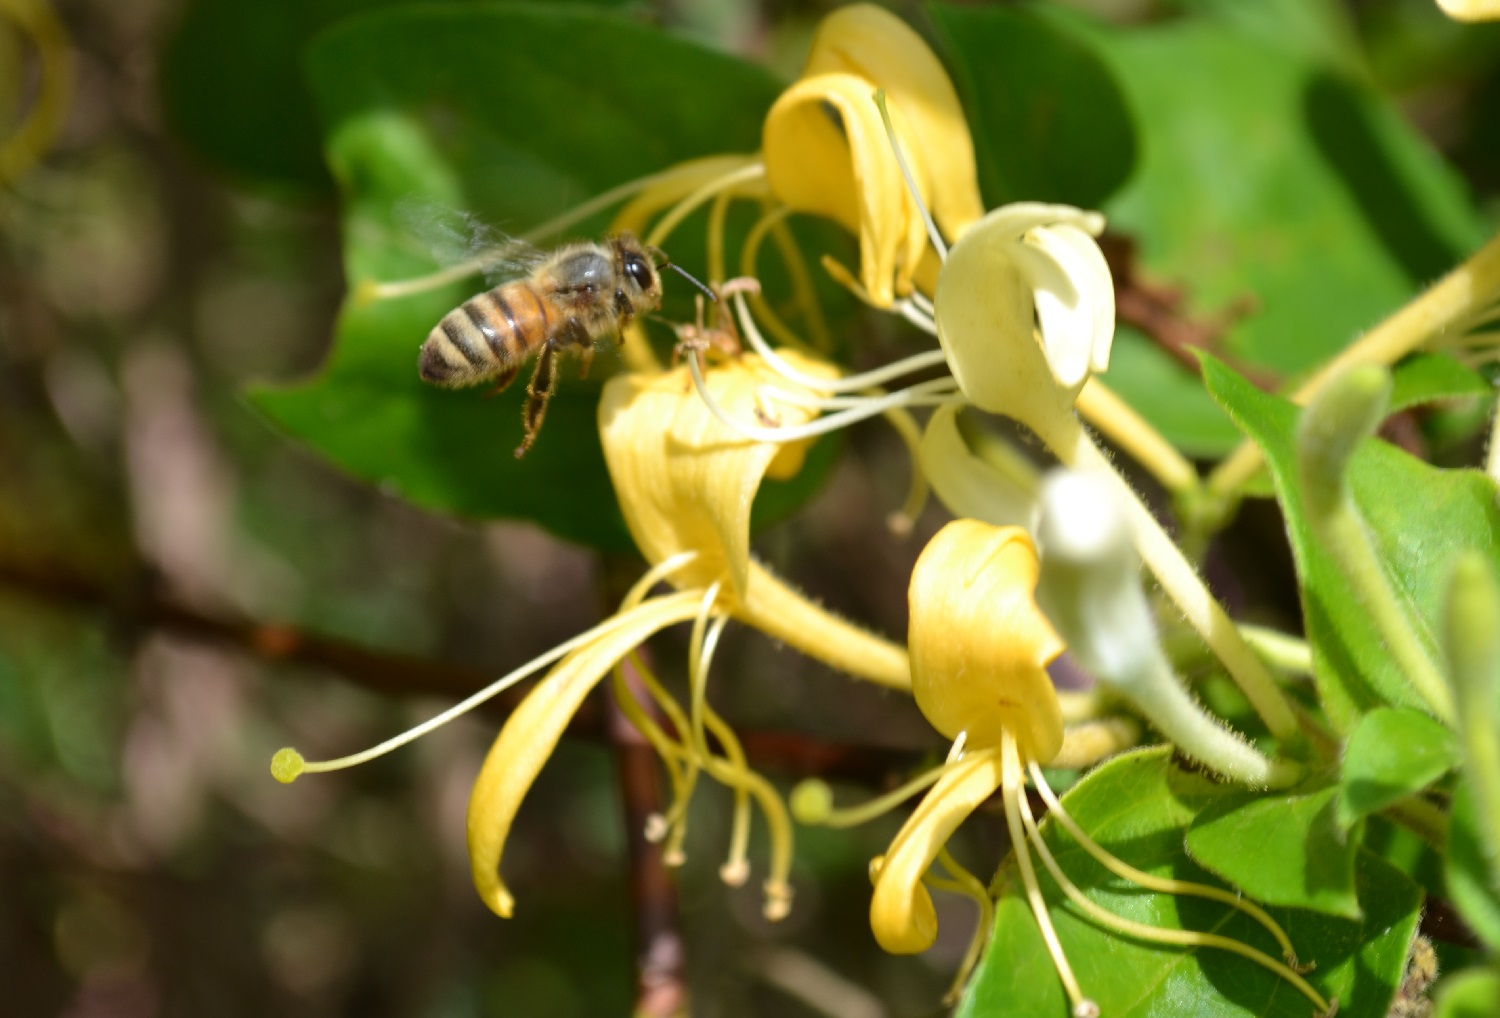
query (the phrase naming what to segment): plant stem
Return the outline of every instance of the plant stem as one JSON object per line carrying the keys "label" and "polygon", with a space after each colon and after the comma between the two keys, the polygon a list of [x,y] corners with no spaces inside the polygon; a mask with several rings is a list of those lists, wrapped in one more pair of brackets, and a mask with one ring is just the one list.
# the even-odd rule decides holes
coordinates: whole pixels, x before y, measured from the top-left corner
{"label": "plant stem", "polygon": [[1454,721],[1454,706],[1450,690],[1442,673],[1423,645],[1390,584],[1376,554],[1369,535],[1356,509],[1346,496],[1321,513],[1309,511],[1308,516],[1316,538],[1335,559],[1363,607],[1371,617],[1396,663],[1418,694],[1438,718],[1451,726]]}
{"label": "plant stem", "polygon": [[1185,556],[1106,456],[1073,417],[1071,441],[1063,437],[1043,436],[1065,465],[1100,471],[1113,480],[1121,493],[1133,541],[1144,562],[1160,582],[1163,589],[1224,665],[1274,736],[1284,740],[1297,734],[1298,726],[1294,712],[1268,670],[1250,648],[1231,619],[1210,592]]}
{"label": "plant stem", "polygon": [[1196,468],[1147,421],[1113,391],[1096,378],[1091,378],[1080,391],[1075,405],[1078,411],[1092,426],[1134,460],[1168,491],[1175,494],[1196,488],[1201,483]]}
{"label": "plant stem", "polygon": [[[1368,363],[1390,365],[1424,345],[1430,338],[1463,324],[1465,318],[1500,290],[1500,235],[1495,237],[1437,283],[1324,364],[1313,376],[1292,394],[1291,401],[1304,406],[1328,381],[1350,366]],[[1253,441],[1245,440],[1208,476],[1207,489],[1220,494],[1235,494],[1263,464],[1263,453]]]}

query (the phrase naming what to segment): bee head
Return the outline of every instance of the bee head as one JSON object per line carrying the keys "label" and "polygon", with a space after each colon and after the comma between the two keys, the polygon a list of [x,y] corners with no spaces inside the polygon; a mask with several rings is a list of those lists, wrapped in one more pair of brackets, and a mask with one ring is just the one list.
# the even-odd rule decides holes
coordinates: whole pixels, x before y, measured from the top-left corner
{"label": "bee head", "polygon": [[641,244],[633,234],[624,232],[613,239],[613,245],[619,265],[621,276],[626,286],[631,292],[632,304],[641,310],[659,307],[661,298],[661,283],[657,265],[652,255],[653,249],[649,250]]}

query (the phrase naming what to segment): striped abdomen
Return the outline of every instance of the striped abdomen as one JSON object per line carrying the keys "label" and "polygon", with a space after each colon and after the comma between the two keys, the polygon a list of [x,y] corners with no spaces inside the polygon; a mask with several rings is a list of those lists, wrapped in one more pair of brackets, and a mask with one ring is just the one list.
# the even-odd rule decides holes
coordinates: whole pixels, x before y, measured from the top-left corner
{"label": "striped abdomen", "polygon": [[475,296],[446,315],[430,333],[420,350],[419,373],[425,381],[448,387],[463,387],[514,374],[524,360],[543,345],[561,321],[530,280],[519,280],[499,286]]}

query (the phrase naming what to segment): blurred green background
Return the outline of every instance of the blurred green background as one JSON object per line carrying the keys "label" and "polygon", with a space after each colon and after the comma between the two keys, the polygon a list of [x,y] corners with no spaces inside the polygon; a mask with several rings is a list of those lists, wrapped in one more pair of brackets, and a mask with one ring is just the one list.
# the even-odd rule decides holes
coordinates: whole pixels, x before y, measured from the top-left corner
{"label": "blurred green background", "polygon": [[[518,915],[502,923],[473,896],[462,835],[468,788],[501,715],[472,716],[379,763],[282,787],[268,777],[269,757],[287,743],[317,758],[361,749],[435,712],[466,690],[599,621],[631,565],[557,539],[532,522],[465,522],[423,512],[336,469],[276,431],[244,398],[247,385],[307,377],[327,355],[343,290],[337,200],[302,62],[305,43],[320,29],[387,0],[60,0],[54,6],[76,46],[76,95],[53,151],[0,196],[0,1014],[106,1017],[320,1015],[553,1018],[628,1013],[635,993],[633,925],[616,759],[597,721],[563,744],[528,800],[505,860]],[[868,933],[866,864],[894,832],[896,818],[848,833],[800,832],[793,917],[776,927],[761,920],[755,884],[728,890],[716,878],[728,830],[728,796],[700,791],[678,890],[696,1016],[934,1015],[973,923],[969,904],[940,897],[943,940],[921,958],[883,956]],[[1350,70],[1450,163],[1483,222],[1500,218],[1500,29],[1464,29],[1445,20],[1428,0],[1350,0],[1346,3],[1079,1],[1107,39],[1186,16],[1229,18],[1242,33]],[[903,497],[906,465],[887,431],[852,432],[825,486],[799,515],[762,533],[759,554],[833,608],[900,638],[910,562],[942,517],[933,509],[907,539],[890,537],[883,518]],[[714,677],[715,700],[735,725],[920,756],[935,740],[905,701],[871,691],[731,628]],[[824,2],[618,2],[607,5],[640,22],[793,77]],[[1272,620],[1294,621],[1283,539],[1275,516],[1261,507],[1236,524],[1232,595]],[[0,123],[10,125],[37,89],[35,55],[0,18]],[[1007,177],[1002,153],[984,171],[991,200],[1054,188],[1104,197],[1120,182],[1070,170]],[[1003,849],[1002,823],[985,817],[965,831],[959,854],[986,874]],[[933,17],[917,4],[891,5],[939,46],[961,33],[966,4]],[[1445,266],[1447,253],[1396,239],[1413,286]],[[1168,368],[1127,351],[1123,366],[1147,392]],[[1212,452],[1226,440],[1188,410],[1177,427]],[[784,756],[777,782],[842,765]],[[1149,194],[1119,208],[1125,226],[1150,231]],[[670,678],[682,655],[681,633],[653,645]],[[300,633],[336,641],[320,666]],[[204,637],[203,618],[246,625]],[[708,82],[691,98],[712,112],[717,94]],[[1000,132],[1006,111],[968,112]],[[1238,279],[1209,295],[1217,303],[1250,285]],[[866,789],[888,775],[852,765]],[[1106,110],[1085,112],[1082,130],[1107,120]]]}

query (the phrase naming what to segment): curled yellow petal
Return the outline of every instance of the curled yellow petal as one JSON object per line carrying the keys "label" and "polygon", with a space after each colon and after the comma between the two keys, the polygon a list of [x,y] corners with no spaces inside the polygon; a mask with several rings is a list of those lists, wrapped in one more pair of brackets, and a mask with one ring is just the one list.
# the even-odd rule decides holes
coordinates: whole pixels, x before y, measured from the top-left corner
{"label": "curled yellow petal", "polygon": [[907,158],[922,162],[929,183],[931,211],[943,232],[952,238],[983,214],[973,145],[964,113],[954,87],[941,63],[917,33],[896,15],[873,4],[854,4],[834,10],[821,22],[803,72],[803,77],[832,73],[852,74],[887,92],[890,108],[904,119]]}
{"label": "curled yellow petal", "polygon": [[925,797],[899,831],[876,871],[870,913],[871,928],[881,947],[890,953],[905,954],[922,952],[932,945],[937,935],[937,919],[931,898],[921,879],[956,828],[1002,785],[1002,757],[996,748],[974,751],[950,768]]}
{"label": "curled yellow petal", "polygon": [[[750,509],[762,479],[768,472],[782,477],[794,472],[807,448],[803,442],[778,445],[751,441],[732,431],[714,416],[695,390],[686,367],[673,372],[620,375],[605,385],[598,413],[605,456],[626,523],[642,555],[653,564],[690,550],[698,557],[671,577],[679,587],[705,589],[717,581],[725,584],[721,603],[735,618],[839,669],[896,688],[909,688],[908,657],[902,648],[856,627],[812,603],[749,556]],[[736,420],[771,421],[787,427],[808,421],[817,411],[775,398],[777,390],[805,397],[817,395],[772,372],[755,356],[747,355],[708,371],[705,382],[716,403]],[[833,378],[832,366],[785,351],[781,357],[807,376]]]}
{"label": "curled yellow petal", "polygon": [[970,749],[999,746],[1005,730],[1013,733],[1025,757],[1046,763],[1058,753],[1063,741],[1062,711],[1045,668],[1065,647],[1033,600],[1040,564],[1028,533],[1017,527],[996,527],[974,520],[957,520],[944,527],[927,545],[914,568],[909,590],[910,616],[908,643],[912,666],[913,693],[920,709],[934,727],[951,739],[964,732]]}
{"label": "curled yellow petal", "polygon": [[[763,133],[763,150],[769,184],[774,195],[790,208],[832,218],[859,236],[862,283],[875,304],[888,307],[898,291],[908,291],[927,242],[925,226],[903,178],[872,95],[875,87],[869,80],[852,74],[828,73],[800,80],[779,97],[766,118]],[[913,137],[904,114],[892,109],[896,135],[910,152]],[[912,167],[919,193],[928,198],[924,160],[914,160]]]}
{"label": "curled yellow petal", "polygon": [[[647,226],[656,214],[675,205],[701,189],[728,178],[756,162],[756,156],[725,154],[704,157],[683,162],[658,175],[652,182],[616,213],[611,223],[611,232],[628,231],[643,237],[647,234]],[[732,186],[729,193],[743,197],[758,197],[765,193],[764,180],[757,179]]]}
{"label": "curled yellow petal", "polygon": [[1036,498],[1040,484],[1039,469],[1018,452],[996,438],[986,457],[971,449],[958,424],[959,405],[947,405],[934,410],[922,435],[920,450],[922,468],[936,495],[954,515],[994,524],[1033,528],[1036,514]]}
{"label": "curled yellow petal", "polygon": [[699,592],[686,591],[654,599],[627,611],[628,621],[569,655],[552,670],[511,714],[487,756],[470,795],[467,823],[467,839],[474,884],[483,902],[498,915],[509,918],[515,901],[499,875],[500,860],[509,831],[522,800],[583,700],[602,677],[629,652],[664,627],[694,618],[699,609]]}

